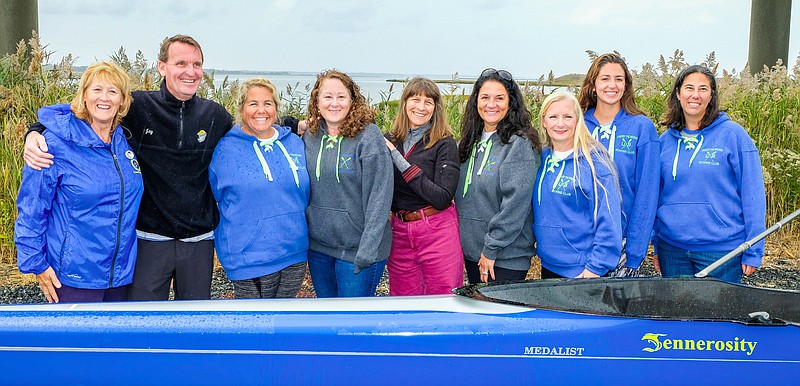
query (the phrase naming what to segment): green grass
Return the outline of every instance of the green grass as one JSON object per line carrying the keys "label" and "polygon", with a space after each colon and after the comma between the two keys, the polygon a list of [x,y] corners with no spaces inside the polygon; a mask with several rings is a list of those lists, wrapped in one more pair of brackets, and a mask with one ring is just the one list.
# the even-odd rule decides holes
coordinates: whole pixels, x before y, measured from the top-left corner
{"label": "green grass", "polygon": [[[757,76],[750,76],[748,69],[720,71],[713,52],[702,63],[717,71],[721,107],[750,133],[760,151],[765,178],[768,206],[767,221],[770,225],[800,206],[800,58],[789,71],[781,64]],[[56,63],[51,63],[50,56],[35,38],[20,44],[16,53],[0,59],[0,122],[2,126],[0,141],[0,262],[7,263],[15,261],[15,251],[13,243],[13,225],[16,214],[15,204],[23,163],[22,156],[23,136],[30,124],[36,121],[36,112],[41,106],[69,102],[77,86],[77,76],[73,71],[73,58],[69,55]],[[676,50],[670,57],[659,57],[655,64],[646,64],[633,71],[638,105],[656,122],[660,132],[665,129],[659,124],[666,109],[666,95],[670,92],[674,76],[688,64],[681,50]],[[521,84],[535,126],[540,105],[550,87],[556,86],[576,92],[582,80],[583,74],[570,74],[558,77],[551,73],[535,81],[527,81]],[[131,76],[135,89],[157,89],[161,81],[154,66],[138,51],[132,61],[121,47],[109,59],[121,65]],[[458,136],[467,96],[462,85],[472,83],[454,74],[451,79],[439,81],[447,84],[447,92],[444,98],[447,120]],[[236,95],[240,86],[239,82],[229,82],[226,77],[219,86],[215,86],[215,73],[207,73],[197,94],[217,101],[233,113]],[[305,102],[311,91],[297,84],[280,91],[282,115],[305,116]],[[391,86],[388,92],[382,93],[380,101],[372,101],[377,112],[376,122],[385,132],[389,129],[397,112],[400,91]],[[596,54],[588,50],[587,68]],[[800,227],[794,226],[788,230],[795,233]]]}

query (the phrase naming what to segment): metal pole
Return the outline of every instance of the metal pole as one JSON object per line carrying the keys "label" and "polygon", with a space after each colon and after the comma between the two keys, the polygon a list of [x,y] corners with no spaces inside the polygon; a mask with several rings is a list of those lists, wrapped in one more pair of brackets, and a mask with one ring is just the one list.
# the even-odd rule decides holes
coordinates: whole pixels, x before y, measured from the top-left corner
{"label": "metal pole", "polygon": [[0,56],[16,52],[16,47],[19,41],[30,39],[34,30],[38,31],[38,0],[2,0],[0,3]]}
{"label": "metal pole", "polygon": [[750,27],[749,50],[748,61],[750,68],[750,72],[754,75],[763,71],[764,66],[771,67],[775,65],[778,59],[782,60],[783,65],[788,65],[788,56],[792,0],[752,0]]}

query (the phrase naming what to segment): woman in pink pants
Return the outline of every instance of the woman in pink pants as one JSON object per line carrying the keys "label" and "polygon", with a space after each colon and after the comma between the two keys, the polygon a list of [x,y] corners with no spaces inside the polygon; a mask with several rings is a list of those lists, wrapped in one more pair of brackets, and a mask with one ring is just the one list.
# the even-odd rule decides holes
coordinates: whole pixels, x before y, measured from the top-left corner
{"label": "woman in pink pants", "polygon": [[422,78],[413,78],[404,88],[397,117],[390,132],[386,136],[386,143],[391,152],[394,165],[394,192],[392,206],[392,246],[388,264],[390,295],[449,294],[453,288],[463,285],[464,263],[460,242],[456,209],[453,200],[459,177],[459,160],[457,146],[451,129],[445,119],[441,94],[438,87],[432,81]]}

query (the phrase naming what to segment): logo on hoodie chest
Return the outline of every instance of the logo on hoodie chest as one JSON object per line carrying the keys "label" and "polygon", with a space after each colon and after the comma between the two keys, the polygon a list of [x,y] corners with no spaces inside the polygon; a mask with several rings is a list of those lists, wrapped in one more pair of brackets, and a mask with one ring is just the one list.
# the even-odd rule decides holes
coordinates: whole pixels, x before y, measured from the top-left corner
{"label": "logo on hoodie chest", "polygon": [[704,165],[716,166],[720,165],[719,160],[723,159],[724,155],[724,149],[720,148],[702,148],[698,157],[699,159],[697,164]]}
{"label": "logo on hoodie chest", "polygon": [[338,164],[338,170],[341,172],[355,172],[355,167],[354,163],[355,155],[353,154],[347,154],[343,153],[339,155]]}
{"label": "logo on hoodie chest", "polygon": [[615,150],[615,153],[619,153],[631,155],[636,155],[636,148],[638,140],[638,136],[630,135],[619,135],[617,138],[618,142],[619,142]]}
{"label": "logo on hoodie chest", "polygon": [[205,130],[201,130],[197,132],[197,136],[198,142],[202,143],[203,142],[206,140],[207,134]]}

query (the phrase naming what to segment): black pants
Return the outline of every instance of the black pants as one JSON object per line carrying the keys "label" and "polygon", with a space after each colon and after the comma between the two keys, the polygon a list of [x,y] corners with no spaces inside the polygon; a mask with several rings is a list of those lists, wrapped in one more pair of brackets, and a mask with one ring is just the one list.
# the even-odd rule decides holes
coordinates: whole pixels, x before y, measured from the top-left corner
{"label": "black pants", "polygon": [[214,245],[213,240],[207,240],[196,242],[185,242],[177,240],[161,241],[150,241],[138,239],[138,256],[134,271],[133,281],[129,288],[129,300],[168,300],[169,296],[170,284],[172,284],[176,300],[210,299],[213,268],[213,261]]}
{"label": "black pants", "polygon": [[[527,271],[507,269],[496,266],[495,264],[494,269],[495,277],[494,281],[489,275],[488,282],[498,282],[511,281],[524,280],[527,274]],[[469,284],[476,284],[481,283],[479,270],[477,262],[465,259],[465,266],[467,273]]]}

